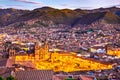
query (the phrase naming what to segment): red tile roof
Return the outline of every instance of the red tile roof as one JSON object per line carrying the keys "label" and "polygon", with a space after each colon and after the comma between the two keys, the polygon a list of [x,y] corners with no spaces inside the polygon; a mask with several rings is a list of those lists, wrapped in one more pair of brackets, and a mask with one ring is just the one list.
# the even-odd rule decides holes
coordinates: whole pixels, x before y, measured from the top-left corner
{"label": "red tile roof", "polygon": [[52,80],[53,75],[53,71],[51,70],[32,70],[30,71],[21,71],[15,72],[15,78],[18,80]]}

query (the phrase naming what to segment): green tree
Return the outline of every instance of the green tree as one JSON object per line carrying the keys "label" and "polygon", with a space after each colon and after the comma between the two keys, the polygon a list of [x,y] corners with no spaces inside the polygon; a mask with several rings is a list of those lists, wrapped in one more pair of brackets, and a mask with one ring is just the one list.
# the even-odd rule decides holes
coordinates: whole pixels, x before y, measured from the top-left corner
{"label": "green tree", "polygon": [[0,80],[5,80],[5,78],[1,77],[0,76]]}
{"label": "green tree", "polygon": [[9,80],[14,80],[16,79],[12,76],[10,76],[6,79]]}
{"label": "green tree", "polygon": [[64,79],[67,80],[74,80],[70,78],[66,78],[68,79]]}

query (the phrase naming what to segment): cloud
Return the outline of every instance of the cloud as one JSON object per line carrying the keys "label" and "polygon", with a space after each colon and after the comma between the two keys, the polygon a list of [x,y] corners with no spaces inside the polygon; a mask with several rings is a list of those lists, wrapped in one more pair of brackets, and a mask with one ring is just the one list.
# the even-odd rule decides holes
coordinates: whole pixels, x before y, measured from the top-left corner
{"label": "cloud", "polygon": [[94,9],[94,7],[80,7],[80,9]]}
{"label": "cloud", "polygon": [[0,8],[5,8],[5,5],[1,4],[0,3]]}
{"label": "cloud", "polygon": [[4,9],[9,8],[21,9],[25,9],[27,8],[23,6],[25,5],[1,5],[0,3],[0,8]]}
{"label": "cloud", "polygon": [[28,0],[14,0],[14,1],[27,3],[34,4],[36,4],[41,5],[42,3],[34,1]]}
{"label": "cloud", "polygon": [[25,5],[6,5],[9,6],[14,6],[21,7]]}
{"label": "cloud", "polygon": [[120,7],[120,4],[113,4],[115,5],[110,5],[104,6],[104,8],[113,7]]}
{"label": "cloud", "polygon": [[0,6],[0,9],[4,7],[2,6]]}
{"label": "cloud", "polygon": [[68,8],[73,9],[79,6],[67,4],[61,4],[60,7],[63,8]]}
{"label": "cloud", "polygon": [[84,7],[80,7],[79,5],[76,5],[64,4],[59,5],[64,8],[77,9],[77,8],[84,9],[93,9],[93,7],[85,6],[87,7],[82,6]]}
{"label": "cloud", "polygon": [[61,6],[67,7],[71,7],[70,6],[69,4],[61,4]]}
{"label": "cloud", "polygon": [[116,5],[114,6],[120,7],[120,4]]}

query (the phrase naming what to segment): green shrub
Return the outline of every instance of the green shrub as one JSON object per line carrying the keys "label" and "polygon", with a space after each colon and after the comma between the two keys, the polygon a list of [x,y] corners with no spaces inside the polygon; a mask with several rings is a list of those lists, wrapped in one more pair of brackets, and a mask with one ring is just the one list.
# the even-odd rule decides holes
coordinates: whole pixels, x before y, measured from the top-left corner
{"label": "green shrub", "polygon": [[0,76],[0,80],[5,80],[5,78],[1,77]]}
{"label": "green shrub", "polygon": [[16,79],[12,76],[10,76],[6,79],[9,80],[14,80]]}

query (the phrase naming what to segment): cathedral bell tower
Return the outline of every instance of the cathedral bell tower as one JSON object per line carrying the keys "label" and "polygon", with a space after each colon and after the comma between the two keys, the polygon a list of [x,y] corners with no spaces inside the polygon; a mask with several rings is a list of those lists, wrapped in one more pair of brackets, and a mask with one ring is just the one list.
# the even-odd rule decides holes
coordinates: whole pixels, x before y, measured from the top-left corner
{"label": "cathedral bell tower", "polygon": [[35,59],[37,59],[46,60],[50,58],[49,48],[47,42],[44,42],[46,43],[42,46],[40,46],[37,42],[35,45]]}

